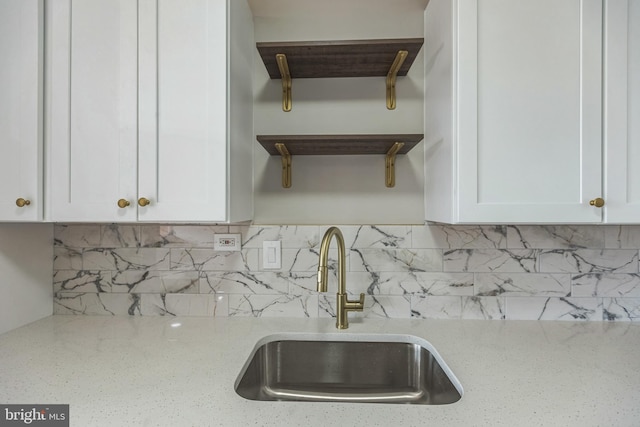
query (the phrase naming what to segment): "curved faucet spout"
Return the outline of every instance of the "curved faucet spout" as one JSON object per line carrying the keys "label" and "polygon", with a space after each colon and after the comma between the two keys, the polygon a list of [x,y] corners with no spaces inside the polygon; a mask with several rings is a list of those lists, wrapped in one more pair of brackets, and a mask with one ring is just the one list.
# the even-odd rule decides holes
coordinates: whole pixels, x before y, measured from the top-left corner
{"label": "curved faucet spout", "polygon": [[318,292],[327,292],[328,262],[328,255],[330,243],[333,237],[335,237],[338,245],[338,281],[337,304],[337,318],[336,327],[340,329],[344,329],[348,328],[348,322],[347,311],[363,311],[364,305],[364,293],[361,293],[359,300],[355,301],[348,300],[346,292],[346,263],[344,238],[340,230],[336,227],[330,227],[325,234],[322,240],[320,250],[317,283],[317,288]]}

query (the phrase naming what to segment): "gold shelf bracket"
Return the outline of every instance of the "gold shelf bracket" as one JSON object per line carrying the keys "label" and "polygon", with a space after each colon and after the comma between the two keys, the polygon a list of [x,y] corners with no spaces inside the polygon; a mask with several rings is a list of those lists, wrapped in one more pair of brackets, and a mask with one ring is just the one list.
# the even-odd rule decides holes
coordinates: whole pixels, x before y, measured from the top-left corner
{"label": "gold shelf bracket", "polygon": [[291,166],[292,162],[291,160],[291,156],[285,144],[281,143],[276,143],[275,147],[278,151],[282,157],[282,188],[290,188],[292,184]]}
{"label": "gold shelf bracket", "polygon": [[282,107],[284,112],[290,112],[292,108],[292,82],[288,65],[287,59],[285,54],[276,54],[276,59],[279,70],[281,75],[282,83],[282,96],[283,94]]}
{"label": "gold shelf bracket", "polygon": [[394,110],[396,107],[396,88],[395,90],[397,74],[399,70],[403,64],[408,55],[408,51],[404,50],[400,50],[397,54],[391,67],[387,75],[386,80],[386,90],[387,108],[390,110]]}
{"label": "gold shelf bracket", "polygon": [[386,155],[385,166],[385,181],[386,187],[391,188],[395,187],[395,159],[396,155],[401,148],[405,145],[403,142],[395,142],[393,146],[389,150]]}

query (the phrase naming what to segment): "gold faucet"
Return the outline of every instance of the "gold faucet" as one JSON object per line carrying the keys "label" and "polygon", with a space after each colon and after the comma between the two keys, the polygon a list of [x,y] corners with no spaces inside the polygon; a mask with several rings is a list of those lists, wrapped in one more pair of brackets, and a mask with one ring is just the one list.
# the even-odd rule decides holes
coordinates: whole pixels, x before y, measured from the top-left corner
{"label": "gold faucet", "polygon": [[348,311],[363,311],[365,294],[361,292],[359,301],[351,301],[347,299],[346,289],[345,256],[345,247],[343,235],[337,227],[330,227],[325,234],[322,240],[320,250],[317,284],[317,288],[318,292],[327,292],[327,284],[328,268],[327,263],[329,247],[332,237],[336,238],[338,246],[338,281],[337,304],[337,316],[336,327],[339,329],[348,329]]}

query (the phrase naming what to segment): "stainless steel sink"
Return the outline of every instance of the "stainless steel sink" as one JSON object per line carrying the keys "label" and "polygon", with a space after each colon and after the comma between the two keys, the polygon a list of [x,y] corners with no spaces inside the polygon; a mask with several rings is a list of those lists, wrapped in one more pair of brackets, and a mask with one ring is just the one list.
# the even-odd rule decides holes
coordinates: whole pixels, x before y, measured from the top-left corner
{"label": "stainless steel sink", "polygon": [[269,336],[258,342],[236,380],[235,391],[245,399],[267,401],[305,401],[428,404],[447,404],[457,402],[464,392],[460,383],[430,343],[417,337],[405,335],[319,334],[288,334]]}

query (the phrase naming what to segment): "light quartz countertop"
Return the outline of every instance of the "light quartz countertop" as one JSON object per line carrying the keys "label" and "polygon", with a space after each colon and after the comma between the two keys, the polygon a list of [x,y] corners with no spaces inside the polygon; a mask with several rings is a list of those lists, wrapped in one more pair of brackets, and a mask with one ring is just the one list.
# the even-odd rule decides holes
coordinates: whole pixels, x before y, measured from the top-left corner
{"label": "light quartz countertop", "polygon": [[337,333],[332,319],[260,318],[201,318],[52,316],[0,336],[0,404],[70,404],[71,426],[475,426],[639,426],[640,419],[640,325],[625,323],[526,321],[487,321],[354,319],[346,333],[410,334],[429,340],[462,383],[464,395],[457,403],[441,406],[355,403],[264,402],[245,400],[234,392],[235,380],[258,340],[271,334],[292,332]]}

